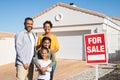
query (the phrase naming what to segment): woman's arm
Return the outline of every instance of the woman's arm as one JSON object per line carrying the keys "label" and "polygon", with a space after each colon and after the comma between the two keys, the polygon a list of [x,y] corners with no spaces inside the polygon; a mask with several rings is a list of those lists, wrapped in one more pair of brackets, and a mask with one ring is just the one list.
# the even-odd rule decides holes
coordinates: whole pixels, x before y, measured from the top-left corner
{"label": "woman's arm", "polygon": [[35,57],[33,59],[34,63],[36,66],[38,71],[42,73],[40,74],[45,74],[45,73],[47,69],[47,67],[41,67],[38,62],[38,54],[40,54],[38,51],[36,55],[35,53]]}
{"label": "woman's arm", "polygon": [[38,59],[38,51],[36,55],[35,53],[35,56],[33,58],[34,64],[38,67],[39,66]]}
{"label": "woman's arm", "polygon": [[51,61],[51,63],[46,67],[52,67],[55,63],[56,59],[55,61],[55,56],[53,51],[50,51],[49,55],[51,55],[49,57]]}
{"label": "woman's arm", "polygon": [[38,62],[38,56],[39,52],[38,51],[35,55],[35,57],[33,57],[34,64],[35,64],[39,71],[41,71],[41,67]]}

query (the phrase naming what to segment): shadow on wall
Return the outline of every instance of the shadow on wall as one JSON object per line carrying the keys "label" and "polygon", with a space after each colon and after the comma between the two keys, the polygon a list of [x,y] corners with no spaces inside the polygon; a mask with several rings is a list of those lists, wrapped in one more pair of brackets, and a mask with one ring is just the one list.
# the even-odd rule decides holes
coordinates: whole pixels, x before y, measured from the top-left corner
{"label": "shadow on wall", "polygon": [[116,51],[115,53],[111,53],[107,56],[109,56],[109,62],[118,61],[120,61],[120,50]]}

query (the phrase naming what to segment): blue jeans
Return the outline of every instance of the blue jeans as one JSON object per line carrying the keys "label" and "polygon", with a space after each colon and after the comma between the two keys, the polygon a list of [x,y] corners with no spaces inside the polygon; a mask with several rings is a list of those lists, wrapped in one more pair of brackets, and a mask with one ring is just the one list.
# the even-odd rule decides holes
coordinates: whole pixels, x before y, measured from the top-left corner
{"label": "blue jeans", "polygon": [[52,70],[50,76],[50,80],[53,80],[54,74],[55,68],[56,70],[56,64],[58,63],[54,62],[56,63],[52,66]]}

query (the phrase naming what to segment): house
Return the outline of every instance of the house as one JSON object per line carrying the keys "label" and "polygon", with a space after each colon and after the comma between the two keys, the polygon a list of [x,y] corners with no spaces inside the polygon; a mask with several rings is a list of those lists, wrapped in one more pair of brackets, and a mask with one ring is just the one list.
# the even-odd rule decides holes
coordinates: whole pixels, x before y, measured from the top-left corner
{"label": "house", "polygon": [[111,18],[102,13],[96,12],[89,10],[77,7],[77,6],[65,4],[63,3],[58,3],[56,4],[42,12],[38,14],[33,17],[34,21],[34,25],[33,30],[38,35],[45,31],[43,31],[43,24],[46,20],[50,20],[52,22],[54,26],[52,29],[52,33],[56,34],[58,38],[60,46],[60,50],[57,53],[57,58],[64,59],[70,59],[81,60],[85,60],[85,52],[84,39],[84,35],[87,34],[100,33],[104,33],[106,37],[107,52],[108,54],[109,61],[114,60],[116,60],[120,58],[120,19],[118,18]]}

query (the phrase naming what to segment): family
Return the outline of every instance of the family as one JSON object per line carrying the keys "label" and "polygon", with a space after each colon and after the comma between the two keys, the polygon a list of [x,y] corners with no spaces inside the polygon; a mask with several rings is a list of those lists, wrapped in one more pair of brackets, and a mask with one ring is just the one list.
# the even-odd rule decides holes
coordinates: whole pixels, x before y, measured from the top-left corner
{"label": "family", "polygon": [[16,80],[33,80],[33,74],[34,70],[37,71],[38,71],[38,80],[53,80],[54,72],[56,68],[56,53],[59,49],[59,46],[58,41],[56,35],[55,35],[51,33],[51,29],[53,26],[51,22],[52,21],[45,21],[43,24],[44,33],[38,36],[38,39],[36,39],[36,35],[33,31],[32,33],[33,24],[34,22],[32,18],[28,17],[26,19],[25,17],[24,26],[25,26],[23,31],[19,32],[15,37],[15,42],[16,58],[15,64],[16,68]]}

